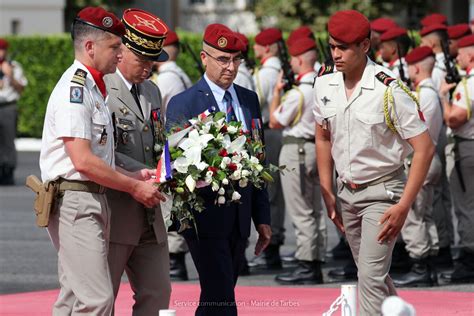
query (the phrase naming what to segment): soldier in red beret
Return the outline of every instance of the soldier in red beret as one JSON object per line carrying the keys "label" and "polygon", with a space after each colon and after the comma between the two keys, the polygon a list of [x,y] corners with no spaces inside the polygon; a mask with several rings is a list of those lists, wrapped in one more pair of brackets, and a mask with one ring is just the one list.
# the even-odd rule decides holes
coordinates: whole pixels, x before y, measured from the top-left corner
{"label": "soldier in red beret", "polygon": [[[435,153],[430,165],[427,176],[406,219],[405,224],[401,231],[401,235],[405,243],[405,248],[413,263],[410,272],[394,278],[394,284],[398,287],[432,286],[437,284],[436,271],[436,262],[432,259],[439,253],[439,240],[433,216],[433,203],[434,189],[440,182],[442,171],[442,166],[439,156]],[[434,53],[429,47],[421,46],[414,49],[404,57],[408,65],[408,76],[413,83],[423,116],[433,143],[437,144],[443,123],[441,107],[437,91],[431,78],[431,73],[435,63]],[[406,163],[409,172],[411,159],[408,159]]]}
{"label": "soldier in red beret", "polygon": [[[269,108],[272,101],[274,88],[278,80],[279,73],[282,68],[281,62],[279,58],[279,45],[282,45],[283,38],[281,30],[274,28],[267,28],[258,33],[255,38],[255,43],[253,47],[256,59],[260,60],[260,66],[257,67],[253,75],[257,95],[258,95],[262,111],[263,123],[265,131],[264,135],[266,146],[267,159],[269,163],[277,165],[282,143],[282,131],[269,128]],[[283,198],[280,175],[276,175],[274,182],[268,185],[271,207],[271,224],[273,233],[271,242],[269,246],[261,256],[252,258],[248,264],[250,268],[267,270],[268,269],[282,269],[282,264],[280,254],[280,248],[284,241],[284,230],[285,202]]]}
{"label": "soldier in red beret", "polygon": [[474,35],[469,35],[459,39],[458,44],[459,49],[457,59],[459,66],[466,71],[466,75],[456,87],[451,100],[448,99],[449,90],[456,85],[443,83],[440,90],[440,94],[443,104],[445,122],[452,129],[455,143],[453,148],[455,165],[449,177],[455,214],[458,219],[458,233],[460,237],[461,255],[459,264],[452,273],[445,273],[440,276],[443,280],[454,283],[474,282],[474,235],[472,227],[474,227],[474,177],[471,177],[474,173],[474,119],[472,114],[474,109],[472,99],[474,95],[474,78],[472,69],[474,68]]}
{"label": "soldier in red beret", "polygon": [[380,41],[379,52],[381,57],[387,64],[387,68],[391,70],[395,74],[395,78],[400,79],[407,84],[409,83],[406,64],[404,60],[404,57],[410,48],[411,42],[406,29],[400,27],[396,27],[388,30],[380,36]]}
{"label": "soldier in red beret", "polygon": [[237,32],[236,34],[244,44],[245,48],[242,52],[243,60],[239,67],[237,75],[234,83],[253,91],[256,91],[255,84],[252,77],[253,69],[255,65],[255,62],[249,58],[249,41],[246,35]]}
{"label": "soldier in red beret", "polygon": [[[311,39],[315,41],[316,39],[314,34],[310,27],[306,26],[301,26],[291,32],[287,40],[287,46],[291,46],[292,42],[301,38],[307,38]],[[320,70],[321,64],[318,60],[318,55],[317,58],[315,62],[313,67],[316,72]],[[317,53],[319,51],[315,50],[316,54]]]}
{"label": "soldier in red beret", "polygon": [[462,23],[460,24],[453,25],[447,27],[447,31],[449,39],[449,53],[452,58],[456,58],[458,53],[458,48],[457,43],[459,39],[472,33],[468,23]]}
{"label": "soldier in red beret", "polygon": [[115,165],[114,144],[114,130],[110,112],[105,102],[107,92],[103,76],[116,71],[117,65],[122,57],[122,37],[125,33],[124,26],[115,15],[99,7],[87,7],[79,12],[72,27],[75,58],[74,62],[62,76],[53,91],[48,102],[44,125],[40,158],[41,173],[43,182],[56,189],[58,194],[55,198],[57,209],[50,215],[48,228],[49,234],[58,254],[58,270],[61,289],[52,313],[56,315],[111,315],[113,310],[114,294],[107,257],[109,246],[110,220],[110,209],[105,195],[106,187],[125,192],[148,208],[152,208],[165,199],[153,184],[145,182],[154,174],[154,170],[138,169],[134,172],[129,172]]}
{"label": "soldier in red beret", "polygon": [[[393,248],[406,217],[425,178],[434,152],[434,147],[421,115],[417,110],[416,98],[403,83],[389,75],[387,69],[374,63],[367,56],[370,46],[370,24],[366,17],[357,11],[349,10],[336,12],[328,21],[329,43],[337,72],[331,70],[321,71],[316,79],[314,89],[314,112],[316,123],[316,155],[322,193],[329,217],[339,229],[345,233],[358,269],[359,315],[380,315],[383,300],[390,295],[397,294],[389,273]],[[403,164],[405,158],[413,152],[411,171],[406,181]],[[336,191],[342,210],[337,209],[335,195],[333,191],[333,169],[334,165],[338,175]]]}
{"label": "soldier in red beret", "polygon": [[[193,211],[194,223],[189,223],[198,229],[185,229],[182,233],[187,243],[199,276],[201,291],[196,315],[238,315],[234,289],[236,285],[247,242],[250,232],[252,219],[259,235],[254,254],[258,255],[269,245],[271,236],[269,199],[266,189],[258,189],[252,186],[248,186],[239,190],[241,203],[231,203],[220,206],[214,203],[217,193],[208,188],[199,189],[197,194],[204,199],[205,209],[201,212]],[[212,24],[206,27],[203,38],[202,50],[200,54],[201,60],[206,70],[204,75],[194,86],[171,98],[166,111],[166,129],[184,125],[191,119],[208,110],[225,112],[227,121],[240,121],[248,132],[256,137],[261,134],[262,119],[257,94],[234,83],[245,47],[237,34],[222,24]],[[175,223],[177,229],[180,230],[180,223]]]}
{"label": "soldier in red beret", "polygon": [[379,52],[380,44],[380,36],[388,30],[392,28],[398,27],[397,23],[393,20],[389,18],[382,17],[374,20],[370,22],[371,32],[371,50],[369,55],[375,61],[381,64],[384,63],[380,55],[380,50]]}
{"label": "soldier in red beret", "polygon": [[312,86],[316,73],[313,68],[317,57],[315,40],[308,37],[304,37],[291,40],[288,48],[290,56],[290,63],[293,71],[297,76],[297,85],[282,95],[284,86],[281,73],[278,82],[274,89],[272,102],[270,106],[270,128],[282,130],[283,142],[279,158],[279,165],[283,164],[295,171],[281,176],[283,193],[285,198],[286,209],[292,220],[295,228],[296,240],[296,249],[295,256],[297,266],[292,272],[276,275],[276,281],[283,284],[318,284],[323,283],[321,266],[325,258],[327,235],[319,190],[319,180],[316,172],[316,166],[314,140],[314,117],[312,113],[313,91]]}
{"label": "soldier in red beret", "polygon": [[24,89],[28,82],[24,74],[22,66],[16,61],[9,58],[8,53],[8,49],[9,43],[4,39],[0,38],[0,129],[2,135],[0,138],[0,186],[5,185],[14,185],[14,172],[17,163],[16,150],[14,141],[16,137],[18,112],[17,107],[17,103]]}
{"label": "soldier in red beret", "polygon": [[448,45],[448,40],[447,27],[442,24],[435,24],[423,27],[420,32],[421,40],[421,46],[426,46],[432,49],[435,55],[436,60],[435,67],[433,70],[432,77],[436,88],[438,90],[446,75],[445,58],[443,51],[443,45]]}
{"label": "soldier in red beret", "polygon": [[439,24],[446,25],[447,23],[447,18],[445,15],[438,13],[432,13],[434,14],[430,14],[421,19],[420,23],[422,26],[423,27],[431,26],[432,25]]}

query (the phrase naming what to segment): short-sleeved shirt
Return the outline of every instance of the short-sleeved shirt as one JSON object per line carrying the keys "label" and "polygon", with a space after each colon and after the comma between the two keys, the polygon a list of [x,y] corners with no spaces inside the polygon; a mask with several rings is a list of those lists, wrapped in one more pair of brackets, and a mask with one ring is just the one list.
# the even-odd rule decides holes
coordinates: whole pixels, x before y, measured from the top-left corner
{"label": "short-sleeved shirt", "polygon": [[[52,92],[47,105],[42,138],[42,146],[40,156],[40,167],[43,181],[54,180],[60,177],[69,180],[89,180],[86,176],[78,172],[75,168],[65,149],[65,145],[62,138],[69,137],[90,140],[92,153],[104,161],[108,165],[114,168],[114,141],[112,120],[104,99],[89,71],[83,64],[76,60],[73,64],[67,69],[58,82]],[[77,73],[86,74],[84,84],[77,83]]]}
{"label": "short-sleeved shirt", "polygon": [[474,75],[469,74],[457,85],[453,95],[453,101],[452,99],[453,106],[457,106],[466,110],[470,107],[471,111],[471,116],[468,121],[458,128],[452,130],[454,135],[464,138],[469,139],[474,139],[474,120],[472,114],[474,111],[473,101],[474,93]]}
{"label": "short-sleeved shirt", "polygon": [[404,159],[413,151],[407,140],[424,132],[427,128],[421,120],[415,103],[408,94],[401,89],[395,79],[389,85],[392,90],[395,106],[389,110],[393,124],[397,130],[397,134],[389,128],[385,119],[383,107],[384,93],[388,87],[375,76],[381,72],[390,74],[389,70],[378,65],[368,59],[364,72],[360,81],[347,101],[342,72],[335,72],[317,77],[314,89],[314,113],[317,124],[321,125],[330,132],[331,146],[331,153],[334,160],[336,169],[342,181],[360,184],[377,179],[394,171],[402,166]]}
{"label": "short-sleeved shirt", "polygon": [[255,87],[252,75],[245,62],[242,62],[239,66],[238,72],[235,79],[234,80],[234,84],[236,84],[243,87],[255,92]]}
{"label": "short-sleeved shirt", "polygon": [[285,127],[282,133],[285,136],[290,136],[300,138],[310,139],[314,138],[314,116],[312,110],[313,100],[314,100],[312,84],[316,75],[316,72],[311,72],[302,76],[302,77],[298,86],[290,90],[285,94],[279,107],[274,113],[275,118],[281,125]]}
{"label": "short-sleeved shirt", "polygon": [[170,99],[175,95],[191,87],[192,83],[190,79],[184,71],[177,65],[175,61],[170,61],[165,63],[160,66],[158,74],[154,76],[150,79],[158,86],[162,95],[162,106],[166,107]]}
{"label": "short-sleeved shirt", "polygon": [[262,119],[264,123],[269,122],[269,106],[272,101],[274,88],[277,82],[281,68],[281,64],[280,60],[276,57],[270,57],[264,61],[262,66],[256,70],[253,76],[254,81],[257,95],[258,95],[260,104],[262,108]]}
{"label": "short-sleeved shirt", "polygon": [[435,56],[435,64],[432,73],[432,78],[435,88],[439,91],[441,85],[444,81],[446,76],[446,71],[444,54],[442,53],[436,53]]}
{"label": "short-sleeved shirt", "polygon": [[434,87],[434,83],[430,77],[419,82],[417,89],[417,95],[420,105],[420,109],[423,114],[427,127],[433,142],[436,146],[440,134],[443,123],[442,111],[439,97],[437,91]]}
{"label": "short-sleeved shirt", "polygon": [[[4,78],[0,78],[0,103],[4,103],[16,101],[20,98],[20,93],[13,87],[9,78],[5,76],[2,77]],[[10,61],[13,68],[13,77],[18,83],[24,87],[28,84],[27,80],[24,75],[23,70],[20,64],[15,61]]]}

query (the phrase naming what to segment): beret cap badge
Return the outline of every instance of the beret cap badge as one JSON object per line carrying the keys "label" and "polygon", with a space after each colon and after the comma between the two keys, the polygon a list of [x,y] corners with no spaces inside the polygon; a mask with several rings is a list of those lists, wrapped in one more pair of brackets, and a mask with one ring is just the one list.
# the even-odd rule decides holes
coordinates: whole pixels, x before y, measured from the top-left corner
{"label": "beret cap badge", "polygon": [[227,39],[225,37],[221,37],[219,38],[217,43],[219,47],[223,48],[227,46]]}
{"label": "beret cap badge", "polygon": [[110,28],[113,24],[113,19],[111,17],[107,16],[102,19],[102,25],[107,28]]}

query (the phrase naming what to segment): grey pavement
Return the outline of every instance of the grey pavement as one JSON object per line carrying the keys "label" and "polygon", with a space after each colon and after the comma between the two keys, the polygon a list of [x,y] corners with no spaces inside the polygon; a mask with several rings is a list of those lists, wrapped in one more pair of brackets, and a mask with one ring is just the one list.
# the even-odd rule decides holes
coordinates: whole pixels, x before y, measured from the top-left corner
{"label": "grey pavement", "polygon": [[[32,207],[35,194],[24,186],[25,177],[30,174],[40,175],[38,163],[39,152],[19,152],[19,165],[15,174],[16,186],[0,186],[0,294],[16,293],[52,289],[58,288],[57,271],[57,257],[46,230],[35,226],[35,217]],[[249,276],[239,277],[239,285],[253,285],[280,286],[274,280],[275,274],[282,271],[268,271],[264,273],[253,273]],[[281,249],[282,254],[290,253],[295,248],[295,239],[290,219],[287,216],[285,225],[287,230],[285,245]],[[335,261],[328,257],[327,262],[323,267],[326,283],[316,287],[340,287],[341,282],[330,282],[327,273],[331,268],[343,266],[344,261]],[[429,288],[418,288],[425,290],[441,290],[474,292],[474,284],[467,284],[463,285],[446,285]],[[335,246],[339,239],[334,226],[328,222],[329,249]],[[189,255],[187,255],[187,264],[190,274],[190,283],[197,283],[197,275]],[[256,237],[252,234],[249,248],[247,250],[247,257],[251,259]],[[291,269],[286,267],[284,271],[288,271]]]}

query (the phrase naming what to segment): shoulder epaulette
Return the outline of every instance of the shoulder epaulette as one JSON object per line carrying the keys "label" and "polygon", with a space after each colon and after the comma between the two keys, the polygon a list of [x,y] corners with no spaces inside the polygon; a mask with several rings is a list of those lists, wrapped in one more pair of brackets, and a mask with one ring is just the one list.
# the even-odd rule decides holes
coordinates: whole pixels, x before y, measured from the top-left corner
{"label": "shoulder epaulette", "polygon": [[318,73],[318,77],[329,74],[334,72],[334,65],[329,65],[323,64],[320,69]]}
{"label": "shoulder epaulette", "polygon": [[78,68],[74,74],[73,78],[72,78],[71,82],[84,86],[86,81],[87,73],[85,70]]}
{"label": "shoulder epaulette", "polygon": [[396,79],[390,76],[382,71],[375,75],[376,78],[385,85],[388,86],[392,83],[391,82],[395,81]]}

